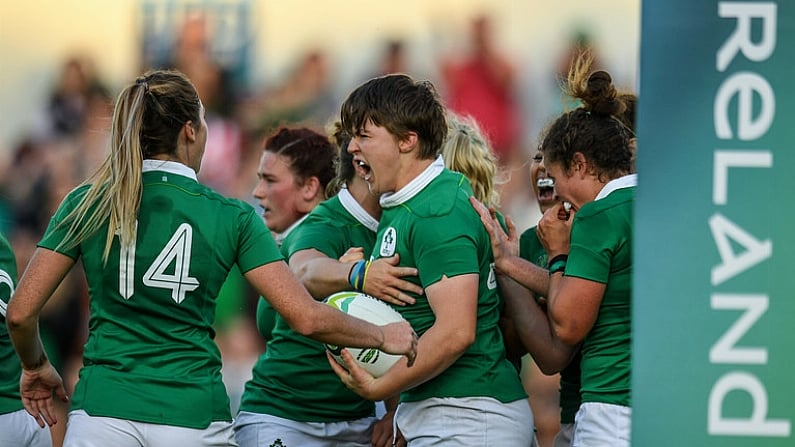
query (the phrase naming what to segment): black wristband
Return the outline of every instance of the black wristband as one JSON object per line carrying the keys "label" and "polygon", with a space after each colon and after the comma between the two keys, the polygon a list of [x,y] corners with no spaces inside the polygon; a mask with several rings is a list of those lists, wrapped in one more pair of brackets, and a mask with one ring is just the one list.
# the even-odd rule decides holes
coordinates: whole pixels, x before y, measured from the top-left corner
{"label": "black wristband", "polygon": [[548,264],[548,270],[550,276],[556,273],[565,271],[565,268],[567,263],[568,255],[566,254],[560,254],[551,259]]}
{"label": "black wristband", "polygon": [[549,260],[548,265],[548,269],[552,269],[550,268],[556,263],[560,261],[567,262],[568,256],[568,254],[560,254]]}

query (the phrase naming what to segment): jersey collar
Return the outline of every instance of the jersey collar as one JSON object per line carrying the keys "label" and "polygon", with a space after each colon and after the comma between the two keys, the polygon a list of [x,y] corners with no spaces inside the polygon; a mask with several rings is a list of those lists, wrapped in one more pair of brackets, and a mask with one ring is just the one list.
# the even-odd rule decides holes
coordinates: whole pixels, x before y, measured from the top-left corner
{"label": "jersey collar", "polygon": [[395,207],[407,201],[416,195],[444,170],[444,164],[441,154],[433,163],[428,166],[423,172],[398,191],[393,193],[385,193],[380,198],[380,203],[383,208]]}
{"label": "jersey collar", "polygon": [[368,213],[356,200],[346,188],[344,188],[339,191],[338,195],[341,205],[358,221],[373,232],[377,231],[379,222]]}
{"label": "jersey collar", "polygon": [[187,177],[197,182],[197,176],[195,171],[182,163],[172,161],[149,159],[143,160],[142,172],[158,171],[162,171],[177,175]]}
{"label": "jersey collar", "polygon": [[307,213],[291,225],[281,233],[274,233],[273,237],[278,246],[281,247],[282,243],[289,234],[297,227],[308,217],[309,213]]}
{"label": "jersey collar", "polygon": [[632,174],[624,176],[612,180],[605,185],[596,197],[595,200],[599,200],[604,198],[614,191],[620,189],[624,188],[633,187],[637,185],[637,174]]}

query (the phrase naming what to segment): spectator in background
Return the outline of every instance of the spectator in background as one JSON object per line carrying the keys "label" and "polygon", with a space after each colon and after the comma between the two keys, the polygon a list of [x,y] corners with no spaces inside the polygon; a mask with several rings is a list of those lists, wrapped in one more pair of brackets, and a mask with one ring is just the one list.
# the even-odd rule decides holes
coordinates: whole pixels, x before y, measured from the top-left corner
{"label": "spectator in background", "polygon": [[496,45],[492,19],[484,14],[475,18],[470,24],[469,43],[469,54],[461,60],[444,60],[441,71],[445,85],[447,106],[453,111],[464,116],[469,115],[475,119],[491,143],[502,170],[507,170],[512,178],[502,186],[501,193],[505,206],[510,208],[515,197],[526,195],[526,173],[519,169],[523,162],[523,154],[521,150],[521,114],[515,91],[516,70],[509,58],[498,50]]}
{"label": "spectator in background", "polygon": [[66,59],[62,66],[56,85],[50,95],[44,118],[43,129],[41,137],[46,140],[55,138],[72,137],[79,133],[85,121],[92,95],[108,91],[95,72],[93,61],[89,58],[81,56],[73,56]]}
{"label": "spectator in background", "polygon": [[266,90],[257,96],[253,111],[249,110],[249,120],[254,120],[257,127],[268,132],[282,124],[289,123],[299,123],[317,127],[321,127],[330,120],[333,115],[336,104],[331,87],[331,77],[328,57],[325,51],[319,48],[312,48],[301,55],[294,67],[280,84]]}
{"label": "spectator in background", "polygon": [[383,51],[382,58],[379,64],[376,76],[399,73],[409,73],[406,51],[404,40],[393,39],[386,42]]}

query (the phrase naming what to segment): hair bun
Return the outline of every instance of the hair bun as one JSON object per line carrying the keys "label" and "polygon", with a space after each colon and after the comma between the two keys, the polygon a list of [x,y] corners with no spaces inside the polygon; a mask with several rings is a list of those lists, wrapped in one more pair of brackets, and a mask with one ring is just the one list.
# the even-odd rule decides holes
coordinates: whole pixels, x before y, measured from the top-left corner
{"label": "hair bun", "polygon": [[587,109],[593,113],[604,115],[617,115],[623,112],[625,107],[623,103],[616,99],[616,90],[612,83],[612,79],[609,73],[603,70],[599,70],[590,75],[587,82],[587,99],[585,98]]}

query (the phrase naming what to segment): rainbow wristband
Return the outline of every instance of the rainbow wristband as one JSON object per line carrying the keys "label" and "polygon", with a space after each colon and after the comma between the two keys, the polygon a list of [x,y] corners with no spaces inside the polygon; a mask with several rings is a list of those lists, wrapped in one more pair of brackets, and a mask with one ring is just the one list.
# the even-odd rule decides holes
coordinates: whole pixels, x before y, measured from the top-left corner
{"label": "rainbow wristband", "polygon": [[370,265],[370,261],[360,260],[354,264],[350,271],[348,279],[350,284],[353,289],[359,291],[363,291],[367,273]]}

